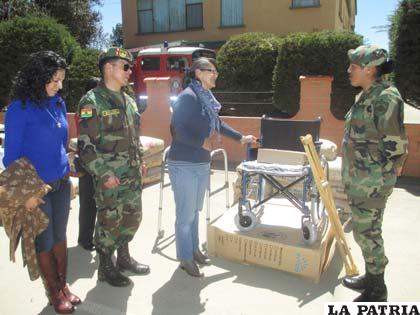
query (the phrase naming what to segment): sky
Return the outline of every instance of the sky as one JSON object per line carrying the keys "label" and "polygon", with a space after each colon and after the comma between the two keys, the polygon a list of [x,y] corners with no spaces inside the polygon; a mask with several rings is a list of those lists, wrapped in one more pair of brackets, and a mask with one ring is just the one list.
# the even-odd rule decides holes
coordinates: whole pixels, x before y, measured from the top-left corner
{"label": "sky", "polygon": [[[363,35],[365,43],[372,44],[377,44],[387,49],[389,48],[388,34],[387,31],[381,31],[376,28],[389,25],[388,17],[393,14],[400,0],[357,0],[358,11],[356,17],[356,25],[355,29],[356,33]],[[121,23],[122,19],[121,14],[121,7],[120,0],[103,0],[104,5],[98,8],[102,15],[102,24],[105,33],[111,33],[113,28],[117,23]]]}

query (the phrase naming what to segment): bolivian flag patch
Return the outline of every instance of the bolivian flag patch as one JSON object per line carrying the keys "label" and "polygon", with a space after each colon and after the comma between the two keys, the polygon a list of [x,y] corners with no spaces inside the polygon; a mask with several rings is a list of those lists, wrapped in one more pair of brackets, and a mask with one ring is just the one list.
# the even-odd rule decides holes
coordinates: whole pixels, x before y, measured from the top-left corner
{"label": "bolivian flag patch", "polygon": [[80,117],[83,118],[89,118],[93,116],[93,112],[92,109],[81,109],[81,112]]}

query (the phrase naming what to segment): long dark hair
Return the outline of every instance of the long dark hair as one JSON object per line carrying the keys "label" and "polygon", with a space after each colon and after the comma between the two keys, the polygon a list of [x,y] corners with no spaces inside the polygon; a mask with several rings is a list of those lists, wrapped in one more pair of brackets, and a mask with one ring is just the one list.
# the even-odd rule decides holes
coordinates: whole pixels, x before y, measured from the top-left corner
{"label": "long dark hair", "polygon": [[40,51],[30,55],[26,63],[17,74],[11,92],[12,99],[20,99],[24,105],[27,100],[33,101],[37,106],[41,106],[43,100],[48,98],[45,87],[46,84],[50,83],[55,73],[59,70],[64,70],[68,68],[65,60],[53,51]]}

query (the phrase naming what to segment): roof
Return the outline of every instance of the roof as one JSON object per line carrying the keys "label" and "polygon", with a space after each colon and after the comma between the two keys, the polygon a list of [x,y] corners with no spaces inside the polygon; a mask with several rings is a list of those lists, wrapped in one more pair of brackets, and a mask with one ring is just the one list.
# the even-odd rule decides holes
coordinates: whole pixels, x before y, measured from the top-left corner
{"label": "roof", "polygon": [[[199,50],[212,51],[212,50],[204,48],[198,47],[171,47],[170,49],[169,47],[165,53],[170,54],[191,54],[196,51]],[[147,48],[147,49],[140,50],[138,55],[154,55],[159,54],[165,50],[162,48]]]}

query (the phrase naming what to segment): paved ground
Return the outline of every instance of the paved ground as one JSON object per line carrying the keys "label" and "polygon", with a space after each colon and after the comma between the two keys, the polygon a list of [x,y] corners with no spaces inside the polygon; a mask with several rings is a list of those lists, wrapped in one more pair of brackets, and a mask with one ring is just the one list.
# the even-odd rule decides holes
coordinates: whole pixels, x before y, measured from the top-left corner
{"label": "paved ground", "polygon": [[[213,258],[213,265],[202,268],[206,276],[202,279],[191,278],[177,267],[173,234],[174,211],[172,194],[169,188],[165,189],[163,226],[166,232],[162,242],[156,245],[157,227],[157,214],[159,198],[159,186],[155,185],[144,189],[144,218],[140,229],[131,245],[133,255],[140,260],[151,265],[152,273],[147,276],[130,276],[134,283],[132,287],[115,289],[106,284],[97,281],[97,271],[98,262],[95,254],[87,252],[77,246],[78,199],[73,200],[68,231],[69,253],[69,282],[72,288],[84,301],[75,314],[98,314],[107,315],[130,314],[179,315],[212,314],[223,315],[286,314],[323,314],[324,303],[335,301],[349,301],[355,297],[356,293],[344,288],[340,282],[345,273],[337,249],[332,263],[318,284],[297,277],[283,272],[259,267],[242,265],[219,258]],[[387,252],[390,261],[386,276],[391,301],[420,301],[420,250],[418,244],[420,237],[420,180],[402,179],[389,200],[385,215],[384,234]],[[8,242],[3,229],[0,229],[0,314],[55,314],[51,306],[47,307],[41,281],[31,282],[19,258],[15,264],[8,261]],[[224,192],[220,192],[211,197],[212,219],[224,211]],[[361,255],[348,229],[346,236],[357,264],[362,270],[362,260]],[[214,189],[222,185],[223,173],[216,170],[212,178]],[[205,220],[203,215],[201,219],[201,240],[205,242]],[[234,181],[234,174],[230,172],[230,181]]]}

